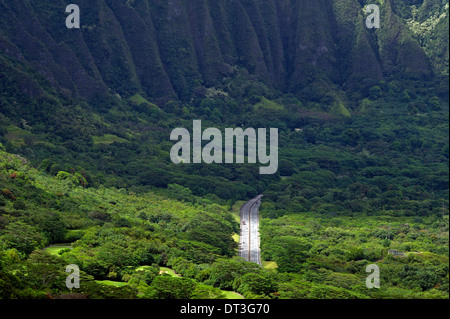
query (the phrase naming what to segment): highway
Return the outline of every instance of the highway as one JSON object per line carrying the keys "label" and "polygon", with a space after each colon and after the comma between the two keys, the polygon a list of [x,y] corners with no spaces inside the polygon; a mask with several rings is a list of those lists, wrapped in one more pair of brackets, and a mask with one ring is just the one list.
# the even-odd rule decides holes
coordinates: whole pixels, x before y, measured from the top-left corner
{"label": "highway", "polygon": [[263,195],[260,195],[247,202],[241,207],[240,212],[240,217],[241,221],[240,230],[239,256],[249,261],[254,262],[261,265],[260,241],[259,230],[259,208],[261,203],[261,199]]}

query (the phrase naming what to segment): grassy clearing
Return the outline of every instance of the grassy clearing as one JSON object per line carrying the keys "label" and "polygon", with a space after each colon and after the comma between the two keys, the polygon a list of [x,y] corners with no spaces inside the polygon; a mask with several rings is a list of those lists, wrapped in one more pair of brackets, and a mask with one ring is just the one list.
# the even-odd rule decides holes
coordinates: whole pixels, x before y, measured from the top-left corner
{"label": "grassy clearing", "polygon": [[137,271],[142,271],[150,268],[153,266],[141,266],[135,269]]}
{"label": "grassy clearing", "polygon": [[132,95],[129,99],[131,102],[137,105],[143,104],[147,104],[152,107],[157,108],[159,109],[160,108],[156,105],[150,102],[139,94]]}
{"label": "grassy clearing", "polygon": [[[181,277],[180,275],[176,274],[174,270],[170,268],[166,267],[160,267],[159,269],[159,273],[160,275],[164,274],[168,274],[172,276],[173,277]],[[137,271],[141,271],[152,267],[150,266],[143,265],[145,266],[141,266],[135,269]]]}
{"label": "grassy clearing", "polygon": [[102,144],[112,144],[117,142],[118,143],[125,143],[129,142],[125,139],[124,139],[112,134],[106,134],[102,136],[93,136],[93,141],[95,145]]}
{"label": "grassy clearing", "polygon": [[254,104],[254,109],[257,110],[263,109],[266,110],[280,111],[284,110],[284,106],[277,103],[273,101],[269,100],[264,97],[262,97],[261,101],[255,105]]}
{"label": "grassy clearing", "polygon": [[151,104],[151,103],[139,94],[136,94],[132,96],[128,99],[132,102],[136,104],[143,104],[141,103]]}
{"label": "grassy clearing", "polygon": [[334,116],[350,118],[351,117],[351,113],[349,111],[342,102],[335,102],[332,107],[330,111],[330,114],[334,115]]}
{"label": "grassy clearing", "polygon": [[53,255],[58,255],[61,250],[66,249],[71,249],[71,246],[66,244],[57,244],[50,246],[46,248],[45,247],[45,252],[46,251]]}
{"label": "grassy clearing", "polygon": [[176,274],[174,270],[166,267],[160,267],[160,274],[168,274],[172,276],[173,277],[181,277],[180,275]]}
{"label": "grassy clearing", "polygon": [[97,280],[96,282],[101,284],[110,286],[119,287],[125,286],[128,283],[124,282],[120,282],[107,280]]}
{"label": "grassy clearing", "polygon": [[[236,221],[240,224],[240,209],[245,202],[246,201],[237,201],[232,205],[231,210],[231,212]],[[233,236],[232,236],[235,242],[239,243],[240,239],[240,235],[238,234],[233,234]]]}
{"label": "grassy clearing", "polygon": [[262,264],[263,268],[268,269],[276,269],[277,267],[277,263],[274,261],[262,261]]}
{"label": "grassy clearing", "polygon": [[240,209],[242,206],[246,201],[237,201],[232,205],[231,210],[231,212],[234,217],[238,223],[239,221],[240,223]]}
{"label": "grassy clearing", "polygon": [[225,295],[225,298],[228,299],[243,299],[245,298],[241,295],[235,292],[231,291],[226,291],[222,290],[222,291]]}

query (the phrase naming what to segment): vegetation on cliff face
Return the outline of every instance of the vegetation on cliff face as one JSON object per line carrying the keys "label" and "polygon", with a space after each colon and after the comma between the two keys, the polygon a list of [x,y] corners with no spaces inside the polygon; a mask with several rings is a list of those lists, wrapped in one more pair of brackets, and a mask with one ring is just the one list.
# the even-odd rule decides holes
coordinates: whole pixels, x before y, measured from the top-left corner
{"label": "vegetation on cliff face", "polygon": [[[381,28],[377,30],[366,29],[364,6],[370,2],[353,0],[333,1],[208,1],[204,0],[184,1],[79,1],[82,14],[82,29],[67,29],[64,24],[64,1],[59,4],[37,1],[0,1],[0,83],[0,139],[9,151],[22,153],[37,166],[46,159],[46,170],[57,175],[58,169],[76,167],[90,171],[90,185],[167,187],[168,183],[177,183],[190,188],[197,195],[215,194],[224,199],[247,198],[263,191],[279,177],[258,177],[251,166],[242,169],[231,166],[213,167],[209,166],[175,167],[168,162],[168,137],[171,129],[183,125],[189,128],[192,119],[201,119],[211,126],[278,127],[289,145],[292,132],[302,128],[302,139],[313,146],[320,139],[320,132],[331,124],[338,142],[331,147],[345,147],[351,130],[359,130],[348,145],[365,147],[374,140],[409,145],[400,135],[392,136],[363,134],[353,123],[368,121],[386,114],[415,119],[427,113],[420,121],[443,129],[448,105],[448,84],[443,76],[448,73],[448,34],[444,32],[448,15],[447,1],[393,0],[376,2],[381,7]],[[443,139],[423,143],[424,131],[418,131],[416,123],[409,129],[423,135],[410,147],[430,150],[444,147],[445,135],[438,133]],[[281,173],[292,172],[292,158],[282,160]]]}
{"label": "vegetation on cliff face", "polygon": [[[444,48],[437,37],[443,36],[448,15],[444,3],[410,1],[411,6],[399,5],[400,1],[384,1],[382,7],[382,28],[376,31],[365,29],[365,14],[357,0],[332,1],[237,1],[212,0],[176,1],[106,1],[102,0],[77,2],[82,12],[82,29],[68,31],[64,26],[64,6],[43,1],[28,1],[22,0],[1,3],[2,27],[1,49],[4,55],[29,63],[47,77],[54,85],[65,89],[74,96],[92,97],[104,93],[117,93],[126,98],[140,92],[155,100],[177,96],[185,100],[190,98],[193,90],[200,85],[212,86],[233,72],[232,66],[241,66],[275,88],[304,96],[309,93],[310,87],[321,86],[323,91],[315,92],[318,96],[331,88],[335,91],[345,90],[342,84],[363,89],[381,79],[406,73],[410,76],[429,77],[432,71],[420,43],[413,39],[405,21],[409,21],[439,72],[448,67],[448,61],[437,61]],[[413,12],[403,17],[405,11]]]}
{"label": "vegetation on cliff face", "polygon": [[423,5],[419,7],[416,5],[411,6],[411,17],[407,21],[408,25],[421,45],[423,46],[426,53],[430,58],[436,73],[437,74],[448,77],[449,49],[448,41],[446,41],[449,31],[449,7],[448,2],[430,1],[426,1]]}

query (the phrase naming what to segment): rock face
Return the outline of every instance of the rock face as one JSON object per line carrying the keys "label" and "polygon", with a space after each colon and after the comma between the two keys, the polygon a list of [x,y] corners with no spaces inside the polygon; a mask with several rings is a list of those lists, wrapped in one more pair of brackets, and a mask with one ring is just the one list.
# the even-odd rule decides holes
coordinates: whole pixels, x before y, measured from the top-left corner
{"label": "rock face", "polygon": [[[364,1],[352,0],[90,0],[76,0],[81,12],[81,29],[69,29],[65,27],[67,1],[22,0],[0,1],[0,57],[24,62],[43,76],[53,85],[69,95],[90,98],[107,93],[129,96],[139,92],[154,99],[174,98],[187,99],[195,88],[201,85],[210,86],[232,74],[234,66],[241,66],[273,88],[299,95],[309,93],[316,85],[327,89],[336,86],[345,89],[370,87],[381,79],[396,76],[423,78],[431,76],[433,71],[429,59],[404,22],[395,11],[397,1],[387,0],[381,7],[381,29],[369,31],[365,24]],[[16,74],[28,94],[39,95],[39,86],[33,78],[21,75],[21,69],[10,69],[7,74]],[[7,67],[1,58],[0,66]]]}

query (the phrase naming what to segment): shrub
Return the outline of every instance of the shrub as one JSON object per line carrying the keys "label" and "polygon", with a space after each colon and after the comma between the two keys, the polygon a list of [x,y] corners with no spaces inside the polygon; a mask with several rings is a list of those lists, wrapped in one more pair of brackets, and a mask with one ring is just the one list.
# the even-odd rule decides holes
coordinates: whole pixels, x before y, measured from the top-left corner
{"label": "shrub", "polygon": [[371,100],[376,100],[382,97],[382,88],[381,90],[380,86],[373,86],[369,91],[369,95]]}
{"label": "shrub", "polygon": [[77,179],[79,184],[85,188],[88,186],[88,183],[86,179],[83,175],[79,173],[75,173],[74,177]]}
{"label": "shrub", "polygon": [[57,179],[62,180],[68,180],[75,185],[79,185],[79,180],[74,176],[69,173],[64,171],[59,171],[57,175]]}
{"label": "shrub", "polygon": [[26,210],[27,208],[26,203],[22,200],[18,200],[14,202],[13,207],[14,209],[19,210]]}
{"label": "shrub", "polygon": [[13,201],[17,200],[16,199],[15,195],[9,190],[7,189],[3,189],[2,194],[4,197]]}

